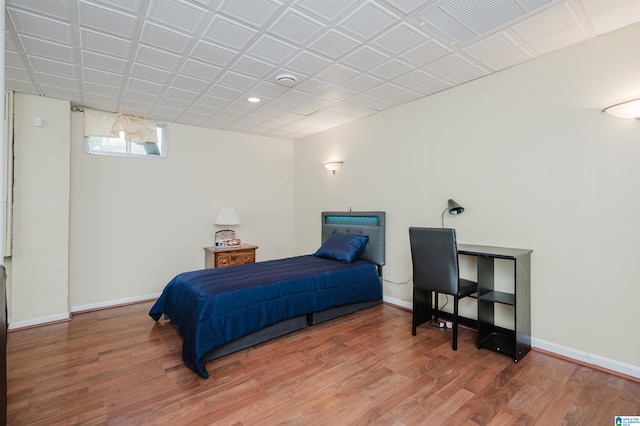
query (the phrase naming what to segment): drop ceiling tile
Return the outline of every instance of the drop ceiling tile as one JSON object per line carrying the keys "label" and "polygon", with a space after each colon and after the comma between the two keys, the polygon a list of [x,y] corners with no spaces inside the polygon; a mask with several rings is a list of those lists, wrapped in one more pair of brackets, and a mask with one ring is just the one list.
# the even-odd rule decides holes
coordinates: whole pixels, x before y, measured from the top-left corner
{"label": "drop ceiling tile", "polygon": [[228,105],[225,109],[227,111],[231,111],[239,113],[244,115],[249,113],[257,108],[257,106],[246,101],[241,101],[237,102],[233,102]]}
{"label": "drop ceiling tile", "polygon": [[166,49],[174,53],[182,55],[186,51],[192,40],[192,38],[182,33],[148,22],[147,21],[143,27],[140,39],[141,43],[162,49]]}
{"label": "drop ceiling tile", "polygon": [[242,74],[230,71],[221,76],[221,78],[217,81],[221,84],[235,89],[241,91],[246,91],[257,83],[256,79],[246,76]]}
{"label": "drop ceiling tile", "polygon": [[273,71],[273,65],[246,55],[243,55],[233,64],[231,68],[236,71],[255,78],[264,78],[268,74]]}
{"label": "drop ceiling tile", "polygon": [[292,110],[292,109],[296,107],[296,104],[292,102],[288,102],[281,99],[275,99],[267,104],[268,108],[272,110],[283,112],[287,112]]}
{"label": "drop ceiling tile", "polygon": [[145,93],[156,96],[162,93],[164,85],[152,82],[147,80],[143,80],[136,78],[131,77],[127,81],[127,89],[140,92]]}
{"label": "drop ceiling tile", "polygon": [[235,100],[244,95],[244,91],[242,91],[225,86],[217,84],[210,89],[209,88],[208,94],[230,100]]}
{"label": "drop ceiling tile", "polygon": [[322,95],[326,98],[332,99],[334,100],[343,101],[356,95],[358,91],[342,86],[338,86],[333,89],[327,92]]}
{"label": "drop ceiling tile", "polygon": [[174,87],[170,87],[165,93],[164,97],[174,100],[178,100],[183,101],[184,105],[182,107],[183,109],[187,107],[189,103],[194,101],[200,94],[199,92],[192,91],[180,88]]}
{"label": "drop ceiling tile", "polygon": [[205,88],[209,86],[210,81],[195,78],[180,74],[175,77],[171,83],[171,86],[184,89],[191,90],[197,92],[202,92]]}
{"label": "drop ceiling tile", "polygon": [[413,27],[405,22],[401,22],[400,24],[390,29],[374,40],[373,39],[373,44],[389,52],[394,55],[397,55],[416,46],[421,43],[424,43],[428,38],[425,34],[418,31]]}
{"label": "drop ceiling tile", "polygon": [[618,3],[615,8],[612,7],[599,10],[595,13],[588,12],[589,19],[596,33],[600,35],[634,23],[638,21],[640,17],[640,1],[635,0],[631,1]]}
{"label": "drop ceiling tile", "polygon": [[80,29],[80,39],[83,50],[90,50],[101,54],[108,55],[125,60],[129,58],[132,42],[129,40],[112,36],[94,31],[85,29]]}
{"label": "drop ceiling tile", "polygon": [[141,13],[144,5],[146,8],[146,3],[143,3],[143,0],[91,0],[96,3],[101,3],[108,7],[115,7],[123,10],[129,12],[136,14]]}
{"label": "drop ceiling tile", "polygon": [[315,36],[318,32],[324,28],[324,24],[291,9],[284,12],[284,14],[269,28],[269,32],[283,38],[289,43],[301,45],[305,44]]}
{"label": "drop ceiling tile", "polygon": [[317,52],[335,60],[357,47],[360,43],[356,40],[346,35],[335,30],[331,29],[308,47],[316,52]]}
{"label": "drop ceiling tile", "polygon": [[25,64],[20,55],[16,52],[9,51],[5,50],[5,65],[10,66],[25,68]]}
{"label": "drop ceiling tile", "polygon": [[296,89],[312,94],[317,95],[322,95],[334,87],[334,86],[322,80],[314,78],[309,78],[296,85]]}
{"label": "drop ceiling tile", "polygon": [[139,79],[159,83],[164,85],[171,79],[172,73],[166,70],[138,63],[134,63],[131,69],[130,75]]}
{"label": "drop ceiling tile", "polygon": [[281,86],[275,83],[266,81],[262,81],[255,86],[251,89],[251,93],[258,95],[262,97],[268,97],[272,98],[278,96],[288,90],[288,88]]}
{"label": "drop ceiling tile", "polygon": [[181,99],[177,99],[166,96],[162,96],[157,105],[164,108],[170,108],[176,110],[176,115],[179,115],[188,108],[192,101],[186,101]]}
{"label": "drop ceiling tile", "polygon": [[434,40],[431,40],[403,54],[403,59],[414,63],[419,66],[423,66],[447,55],[451,53],[451,49]]}
{"label": "drop ceiling tile", "polygon": [[333,22],[345,12],[357,4],[358,0],[298,0],[297,6],[315,14],[316,16],[320,17],[329,22]]}
{"label": "drop ceiling tile", "polygon": [[315,74],[325,68],[331,65],[332,62],[320,56],[308,51],[303,51],[291,59],[283,68],[293,71],[297,71],[309,75]]}
{"label": "drop ceiling tile", "polygon": [[427,68],[427,70],[431,70],[434,74],[440,76],[450,74],[465,68],[471,65],[471,63],[460,55],[454,53],[438,60],[430,64]]}
{"label": "drop ceiling tile", "polygon": [[188,124],[196,126],[203,126],[204,122],[210,117],[210,114],[199,113],[191,111],[187,111],[181,115],[181,120],[184,124]]}
{"label": "drop ceiling tile", "polygon": [[535,49],[538,53],[543,54],[549,53],[559,48],[571,45],[587,39],[588,35],[579,26],[572,26],[555,32],[544,37],[539,38],[530,42],[529,45]]}
{"label": "drop ceiling tile", "polygon": [[149,104],[153,104],[159,99],[159,95],[153,95],[149,93],[135,91],[133,90],[126,90],[124,93],[123,98],[131,101],[135,101],[141,103]]}
{"label": "drop ceiling tile", "polygon": [[88,3],[84,1],[80,1],[78,5],[79,23],[81,26],[90,28],[122,37],[131,38],[135,35],[137,20],[136,16]]}
{"label": "drop ceiling tile", "polygon": [[420,98],[424,97],[424,95],[418,92],[406,90],[388,98],[388,100],[396,104],[402,104],[406,103],[411,102]]}
{"label": "drop ceiling tile", "polygon": [[387,99],[379,99],[368,106],[371,108],[377,111],[384,111],[384,110],[392,108],[398,105],[398,104]]}
{"label": "drop ceiling tile", "polygon": [[147,104],[125,99],[121,103],[121,107],[118,112],[123,114],[127,114],[142,117],[150,117],[153,109],[154,105]]}
{"label": "drop ceiling tile", "polygon": [[10,90],[27,94],[40,94],[38,89],[33,81],[28,81],[15,79],[5,78],[5,82],[6,88],[10,88]]}
{"label": "drop ceiling tile", "polygon": [[84,81],[89,82],[94,82],[116,87],[122,87],[124,78],[122,74],[117,73],[113,73],[100,69],[96,69],[85,67],[83,67],[82,72]]}
{"label": "drop ceiling tile", "polygon": [[229,15],[255,27],[261,27],[275,14],[282,3],[277,1],[263,0],[252,0],[250,3],[245,0],[225,0],[219,7],[219,11]]}
{"label": "drop ceiling tile", "polygon": [[484,60],[483,64],[488,67],[494,71],[498,71],[515,65],[526,61],[532,58],[534,56],[529,53],[523,49],[518,48],[495,56]]}
{"label": "drop ceiling tile", "polygon": [[448,88],[452,87],[452,84],[442,80],[438,79],[413,87],[413,89],[425,95],[428,95],[439,92]]}
{"label": "drop ceiling tile", "polygon": [[388,56],[367,46],[363,46],[339,61],[343,64],[348,65],[360,71],[365,72],[372,68],[381,64],[387,60]]}
{"label": "drop ceiling tile", "polygon": [[205,95],[200,98],[196,104],[196,107],[191,109],[195,111],[200,111],[200,110],[199,107],[206,107],[201,110],[203,113],[211,107],[218,109],[225,108],[231,101],[227,99],[216,96]]}
{"label": "drop ceiling tile", "polygon": [[367,91],[368,94],[382,98],[390,98],[399,94],[407,90],[406,89],[397,85],[392,83],[386,82]]}
{"label": "drop ceiling tile", "polygon": [[118,102],[117,98],[110,96],[103,95],[99,94],[87,94],[86,98],[82,106],[89,108],[97,109],[103,111],[111,112],[115,112]]}
{"label": "drop ceiling tile", "polygon": [[7,7],[11,6],[12,7],[19,8],[36,13],[45,15],[65,21],[70,21],[73,15],[72,10],[76,3],[65,0],[49,0],[45,1],[37,0],[11,0],[6,1]]}
{"label": "drop ceiling tile", "polygon": [[562,5],[545,10],[518,24],[514,25],[513,30],[526,41],[534,40],[555,33],[560,30],[576,24],[578,19],[570,8],[563,4]]}
{"label": "drop ceiling tile", "polygon": [[101,69],[115,73],[122,74],[126,71],[128,63],[126,60],[92,52],[82,51],[81,55],[82,61],[82,65],[88,67],[96,69]]}
{"label": "drop ceiling tile", "polygon": [[28,56],[27,59],[32,68],[36,72],[40,72],[62,76],[77,79],[78,75],[76,65],[66,62],[62,62],[40,57]]}
{"label": "drop ceiling tile", "polygon": [[77,102],[81,101],[82,97],[79,90],[67,89],[57,85],[53,86],[49,86],[42,83],[40,86],[45,96],[56,99],[63,99],[67,101],[73,102]]}
{"label": "drop ceiling tile", "polygon": [[248,51],[251,55],[262,59],[273,64],[281,64],[294,54],[298,49],[294,46],[286,43],[269,36],[263,34],[253,45]]}
{"label": "drop ceiling tile", "polygon": [[73,35],[71,26],[67,23],[62,22],[24,12],[20,10],[9,7],[6,10],[10,19],[18,32],[24,34],[62,44],[71,44],[73,41]]}
{"label": "drop ceiling tile", "polygon": [[345,85],[354,90],[362,92],[367,91],[371,89],[384,83],[384,80],[367,74],[361,74],[348,81]]}
{"label": "drop ceiling tile", "polygon": [[477,65],[473,65],[452,73],[445,76],[444,80],[451,82],[456,85],[459,85],[464,83],[481,77],[490,73],[483,68]]}
{"label": "drop ceiling tile", "polygon": [[12,79],[29,81],[31,80],[31,76],[25,67],[16,67],[5,65],[5,79]]}
{"label": "drop ceiling tile", "polygon": [[398,18],[390,11],[368,0],[363,6],[356,10],[338,25],[343,30],[348,31],[361,37],[366,40],[373,38],[377,34],[394,24]]}
{"label": "drop ceiling tile", "polygon": [[201,25],[206,19],[210,19],[211,15],[205,10],[195,5],[185,3],[172,0],[164,0],[160,1],[152,1],[149,11],[149,18],[163,26],[168,26],[181,32],[185,32],[191,35],[195,35]]}
{"label": "drop ceiling tile", "polygon": [[239,23],[227,19],[216,15],[202,35],[204,39],[214,42],[215,44],[224,45],[235,50],[242,50],[257,33],[257,31]]}
{"label": "drop ceiling tile", "polygon": [[119,93],[119,88],[113,86],[88,82],[85,82],[83,86],[85,92],[89,95],[96,95],[107,96],[111,97],[115,99],[114,95]]}
{"label": "drop ceiling tile", "polygon": [[409,15],[419,7],[429,3],[425,0],[385,0],[385,2],[395,7],[405,14],[405,15]]}
{"label": "drop ceiling tile", "polygon": [[235,58],[238,53],[229,49],[219,46],[200,40],[195,46],[189,56],[189,58],[202,62],[208,63],[216,66],[223,67],[227,65]]}
{"label": "drop ceiling tile", "polygon": [[318,74],[317,77],[328,82],[336,84],[340,84],[348,80],[353,78],[359,74],[359,72],[355,70],[349,68],[338,64],[335,64]]}
{"label": "drop ceiling tile", "polygon": [[464,53],[479,61],[482,61],[495,56],[512,50],[518,46],[517,42],[505,32],[500,32],[489,37],[483,39],[463,49]]}
{"label": "drop ceiling tile", "polygon": [[406,64],[394,59],[383,64],[377,67],[370,71],[370,73],[383,79],[391,80],[398,77],[412,70],[413,68]]}
{"label": "drop ceiling tile", "polygon": [[414,70],[405,74],[394,79],[393,82],[399,84],[407,88],[410,88],[433,81],[435,77],[421,70]]}
{"label": "drop ceiling tile", "polygon": [[150,115],[156,118],[156,120],[165,121],[173,121],[176,117],[180,116],[184,109],[178,108],[172,108],[161,104],[156,106],[149,115]]}
{"label": "drop ceiling tile", "polygon": [[375,97],[365,93],[360,93],[348,99],[347,102],[349,104],[372,109],[372,105],[380,100],[380,98]]}
{"label": "drop ceiling tile", "polygon": [[216,66],[191,59],[187,59],[182,67],[180,71],[183,74],[200,79],[209,81],[213,81],[221,73],[223,69]]}
{"label": "drop ceiling tile", "polygon": [[140,44],[135,55],[135,60],[139,63],[169,71],[173,70],[181,60],[180,56],[165,51]]}
{"label": "drop ceiling tile", "polygon": [[41,39],[24,36],[20,36],[20,40],[32,56],[40,56],[56,60],[70,62],[74,62],[75,59],[73,46],[63,45],[46,41]]}

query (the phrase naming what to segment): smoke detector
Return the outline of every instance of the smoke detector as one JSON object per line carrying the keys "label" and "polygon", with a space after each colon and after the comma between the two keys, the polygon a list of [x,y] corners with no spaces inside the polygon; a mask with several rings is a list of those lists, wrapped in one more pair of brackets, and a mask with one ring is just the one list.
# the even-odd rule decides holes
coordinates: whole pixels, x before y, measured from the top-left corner
{"label": "smoke detector", "polygon": [[281,75],[277,75],[275,79],[277,84],[278,84],[285,87],[292,87],[296,85],[297,80],[295,76],[290,74],[279,74]]}

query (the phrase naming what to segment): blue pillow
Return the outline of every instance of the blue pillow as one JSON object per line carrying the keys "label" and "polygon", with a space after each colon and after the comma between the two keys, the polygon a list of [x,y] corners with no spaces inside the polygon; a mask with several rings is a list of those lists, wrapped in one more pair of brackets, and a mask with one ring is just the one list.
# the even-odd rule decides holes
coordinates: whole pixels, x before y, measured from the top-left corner
{"label": "blue pillow", "polygon": [[364,249],[368,241],[368,236],[363,235],[340,233],[333,233],[314,254],[315,256],[351,263],[357,259]]}

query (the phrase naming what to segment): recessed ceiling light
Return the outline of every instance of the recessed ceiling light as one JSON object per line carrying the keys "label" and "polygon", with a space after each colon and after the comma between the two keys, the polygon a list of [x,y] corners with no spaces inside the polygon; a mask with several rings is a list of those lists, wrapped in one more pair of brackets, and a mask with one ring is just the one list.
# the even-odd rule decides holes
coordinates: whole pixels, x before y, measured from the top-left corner
{"label": "recessed ceiling light", "polygon": [[252,103],[257,103],[261,101],[260,98],[254,97],[249,97],[247,100]]}

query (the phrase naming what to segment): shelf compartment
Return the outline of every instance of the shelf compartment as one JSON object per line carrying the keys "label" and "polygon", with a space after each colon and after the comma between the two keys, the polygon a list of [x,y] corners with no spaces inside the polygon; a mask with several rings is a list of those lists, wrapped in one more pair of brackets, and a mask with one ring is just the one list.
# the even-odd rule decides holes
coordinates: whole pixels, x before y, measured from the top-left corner
{"label": "shelf compartment", "polygon": [[483,301],[499,303],[508,305],[515,306],[516,302],[515,294],[498,291],[490,291],[478,297],[478,300]]}
{"label": "shelf compartment", "polygon": [[493,332],[488,335],[479,341],[479,346],[483,347],[488,348],[497,352],[505,354],[515,358],[515,344],[514,333],[497,332]]}

